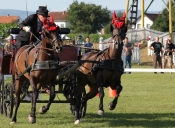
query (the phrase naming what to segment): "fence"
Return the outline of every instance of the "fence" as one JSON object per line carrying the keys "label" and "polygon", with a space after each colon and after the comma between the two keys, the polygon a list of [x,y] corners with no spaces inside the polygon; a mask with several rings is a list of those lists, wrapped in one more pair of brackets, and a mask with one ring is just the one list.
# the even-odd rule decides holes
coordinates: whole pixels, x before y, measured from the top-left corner
{"label": "fence", "polygon": [[[150,29],[144,28],[142,29],[129,29],[127,32],[128,41],[137,45],[140,43],[142,42],[140,41],[147,41],[147,39],[150,35],[152,37],[151,39],[153,42],[154,38],[154,37],[158,36],[160,39],[159,41],[163,44],[165,43],[162,41],[166,40],[164,39],[169,37],[169,32],[162,32]],[[133,63],[137,63],[139,64],[141,63],[140,50],[138,47],[134,47],[133,51],[131,52],[133,52],[132,61]],[[173,62],[175,65],[175,53],[173,53]],[[103,41],[106,42],[107,42],[112,39],[110,38],[107,39]],[[173,38],[174,40],[175,38],[175,32],[172,34]],[[105,45],[105,48],[109,46],[107,45]],[[100,50],[100,45],[99,48]],[[122,57],[123,59],[123,54]],[[174,45],[174,42],[173,43]]]}
{"label": "fence", "polygon": [[[132,51],[132,62],[135,63],[136,63],[140,64],[141,60],[140,53],[140,48],[138,47],[134,47],[134,49]],[[109,47],[109,43],[106,43],[101,41],[99,44],[99,49],[102,50]],[[124,56],[122,52],[122,60]]]}

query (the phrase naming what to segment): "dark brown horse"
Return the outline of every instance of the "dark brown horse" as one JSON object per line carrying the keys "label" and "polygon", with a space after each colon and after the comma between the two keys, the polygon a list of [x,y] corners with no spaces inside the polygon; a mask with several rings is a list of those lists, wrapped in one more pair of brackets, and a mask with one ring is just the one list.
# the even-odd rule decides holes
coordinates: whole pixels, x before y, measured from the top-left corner
{"label": "dark brown horse", "polygon": [[55,51],[58,51],[62,43],[62,42],[59,37],[59,29],[55,24],[52,16],[50,16],[50,20],[44,19],[43,24],[43,38],[41,42],[40,41],[38,45],[33,46],[27,45],[20,48],[17,53],[15,57],[14,65],[15,75],[15,96],[16,94],[15,103],[15,111],[11,124],[15,123],[17,120],[17,114],[18,108],[20,104],[20,94],[23,83],[27,78],[30,82],[31,87],[32,89],[31,104],[31,111],[28,117],[29,122],[34,123],[36,122],[36,114],[35,116],[36,108],[36,102],[40,88],[44,85],[49,85],[50,89],[50,97],[47,105],[42,107],[41,112],[41,113],[45,113],[49,108],[55,97],[55,80],[57,75],[58,63],[55,59]]}
{"label": "dark brown horse", "polygon": [[[91,52],[87,54],[86,54],[80,59],[83,60],[94,61],[94,63],[85,63],[81,65],[79,69],[81,76],[78,78],[77,91],[76,112],[75,113],[76,119],[75,124],[79,124],[80,123],[80,119],[82,115],[82,114],[78,112],[81,112],[81,106],[84,106],[88,100],[96,96],[97,93],[99,93],[100,101],[99,107],[98,114],[103,115],[104,112],[103,107],[104,90],[102,89],[105,87],[111,87],[112,90],[116,89],[117,91],[116,97],[114,99],[109,105],[109,109],[112,110],[115,108],[117,103],[119,94],[122,90],[121,82],[120,80],[123,73],[123,62],[121,57],[123,46],[123,40],[127,31],[127,27],[125,24],[125,14],[124,12],[123,17],[119,18],[117,17],[115,11],[113,14],[113,18],[111,26],[112,38],[112,40],[108,43],[110,43],[109,48],[99,52]],[[81,100],[81,97],[84,87],[89,84],[90,90]]]}

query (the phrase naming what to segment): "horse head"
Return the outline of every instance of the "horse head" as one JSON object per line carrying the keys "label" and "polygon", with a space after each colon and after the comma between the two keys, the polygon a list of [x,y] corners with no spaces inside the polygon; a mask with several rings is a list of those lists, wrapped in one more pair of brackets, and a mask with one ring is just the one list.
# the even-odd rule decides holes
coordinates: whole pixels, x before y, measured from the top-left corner
{"label": "horse head", "polygon": [[123,41],[126,35],[127,29],[127,25],[125,23],[126,13],[124,12],[122,17],[117,17],[116,12],[115,14],[115,10],[114,13],[112,15],[112,22],[110,28],[112,35],[113,42],[111,46],[111,48],[116,52],[111,52],[112,55],[110,56],[113,56],[114,59],[116,57],[116,53],[119,57],[121,55],[123,47]]}
{"label": "horse head", "polygon": [[50,15],[50,20],[46,19],[45,17],[42,22],[43,22],[43,27],[42,32],[43,30],[43,36],[48,40],[47,42],[48,46],[51,45],[49,46],[55,50],[57,51],[55,52],[59,52],[60,48],[62,44],[62,42],[61,38],[59,34],[60,30],[59,26],[57,26],[54,22],[52,15]]}

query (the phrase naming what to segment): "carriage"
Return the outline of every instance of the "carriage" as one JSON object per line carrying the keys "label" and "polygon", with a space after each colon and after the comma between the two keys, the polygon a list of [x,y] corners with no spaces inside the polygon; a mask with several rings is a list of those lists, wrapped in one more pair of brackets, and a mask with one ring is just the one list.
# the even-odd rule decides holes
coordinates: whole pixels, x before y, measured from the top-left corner
{"label": "carriage", "polygon": [[[9,33],[10,37],[8,41],[10,40],[10,45],[6,46],[7,38],[5,40],[5,37],[1,37],[0,59],[0,113],[10,118],[12,117],[14,104],[14,88],[15,84],[14,71],[14,58],[17,51],[16,48],[14,35],[15,36],[21,31],[17,28],[12,28],[8,30],[8,35]],[[58,99],[53,101],[53,103],[69,103],[72,114],[74,114],[74,107],[76,99],[76,80],[78,76],[76,73],[68,73],[67,75],[63,77],[56,80],[56,84],[57,88],[55,91],[56,94],[61,93],[59,94],[63,94],[65,98],[63,100],[59,98]],[[58,54],[59,62],[59,67],[58,74],[59,74],[68,70],[72,67],[77,64],[79,59],[81,56],[76,54],[78,49],[76,46],[66,45],[62,47],[62,50],[60,54]],[[31,102],[30,95],[32,92],[30,91],[28,82],[24,82],[23,86],[21,90],[20,98],[22,103],[29,103]],[[67,28],[62,28],[60,34],[68,34],[70,30]],[[47,100],[42,100],[38,98],[36,103],[46,103],[49,101]],[[82,116],[85,116],[86,110],[87,105],[84,105],[83,109]],[[45,91],[41,89],[40,94],[46,94],[46,92]],[[84,92],[83,95],[87,94],[85,89],[84,88]],[[9,47],[6,49],[4,47]],[[8,79],[7,81],[5,80]]]}

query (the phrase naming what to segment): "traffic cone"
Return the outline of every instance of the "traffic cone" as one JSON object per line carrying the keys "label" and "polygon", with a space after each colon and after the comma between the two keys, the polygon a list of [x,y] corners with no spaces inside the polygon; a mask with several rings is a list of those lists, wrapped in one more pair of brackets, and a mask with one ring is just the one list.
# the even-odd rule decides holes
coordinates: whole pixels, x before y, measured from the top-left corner
{"label": "traffic cone", "polygon": [[116,97],[117,92],[116,88],[115,90],[112,90],[109,86],[109,90],[108,97]]}
{"label": "traffic cone", "polygon": [[[88,87],[88,91],[90,91],[90,87]],[[98,94],[95,96],[99,96],[99,92]]]}

